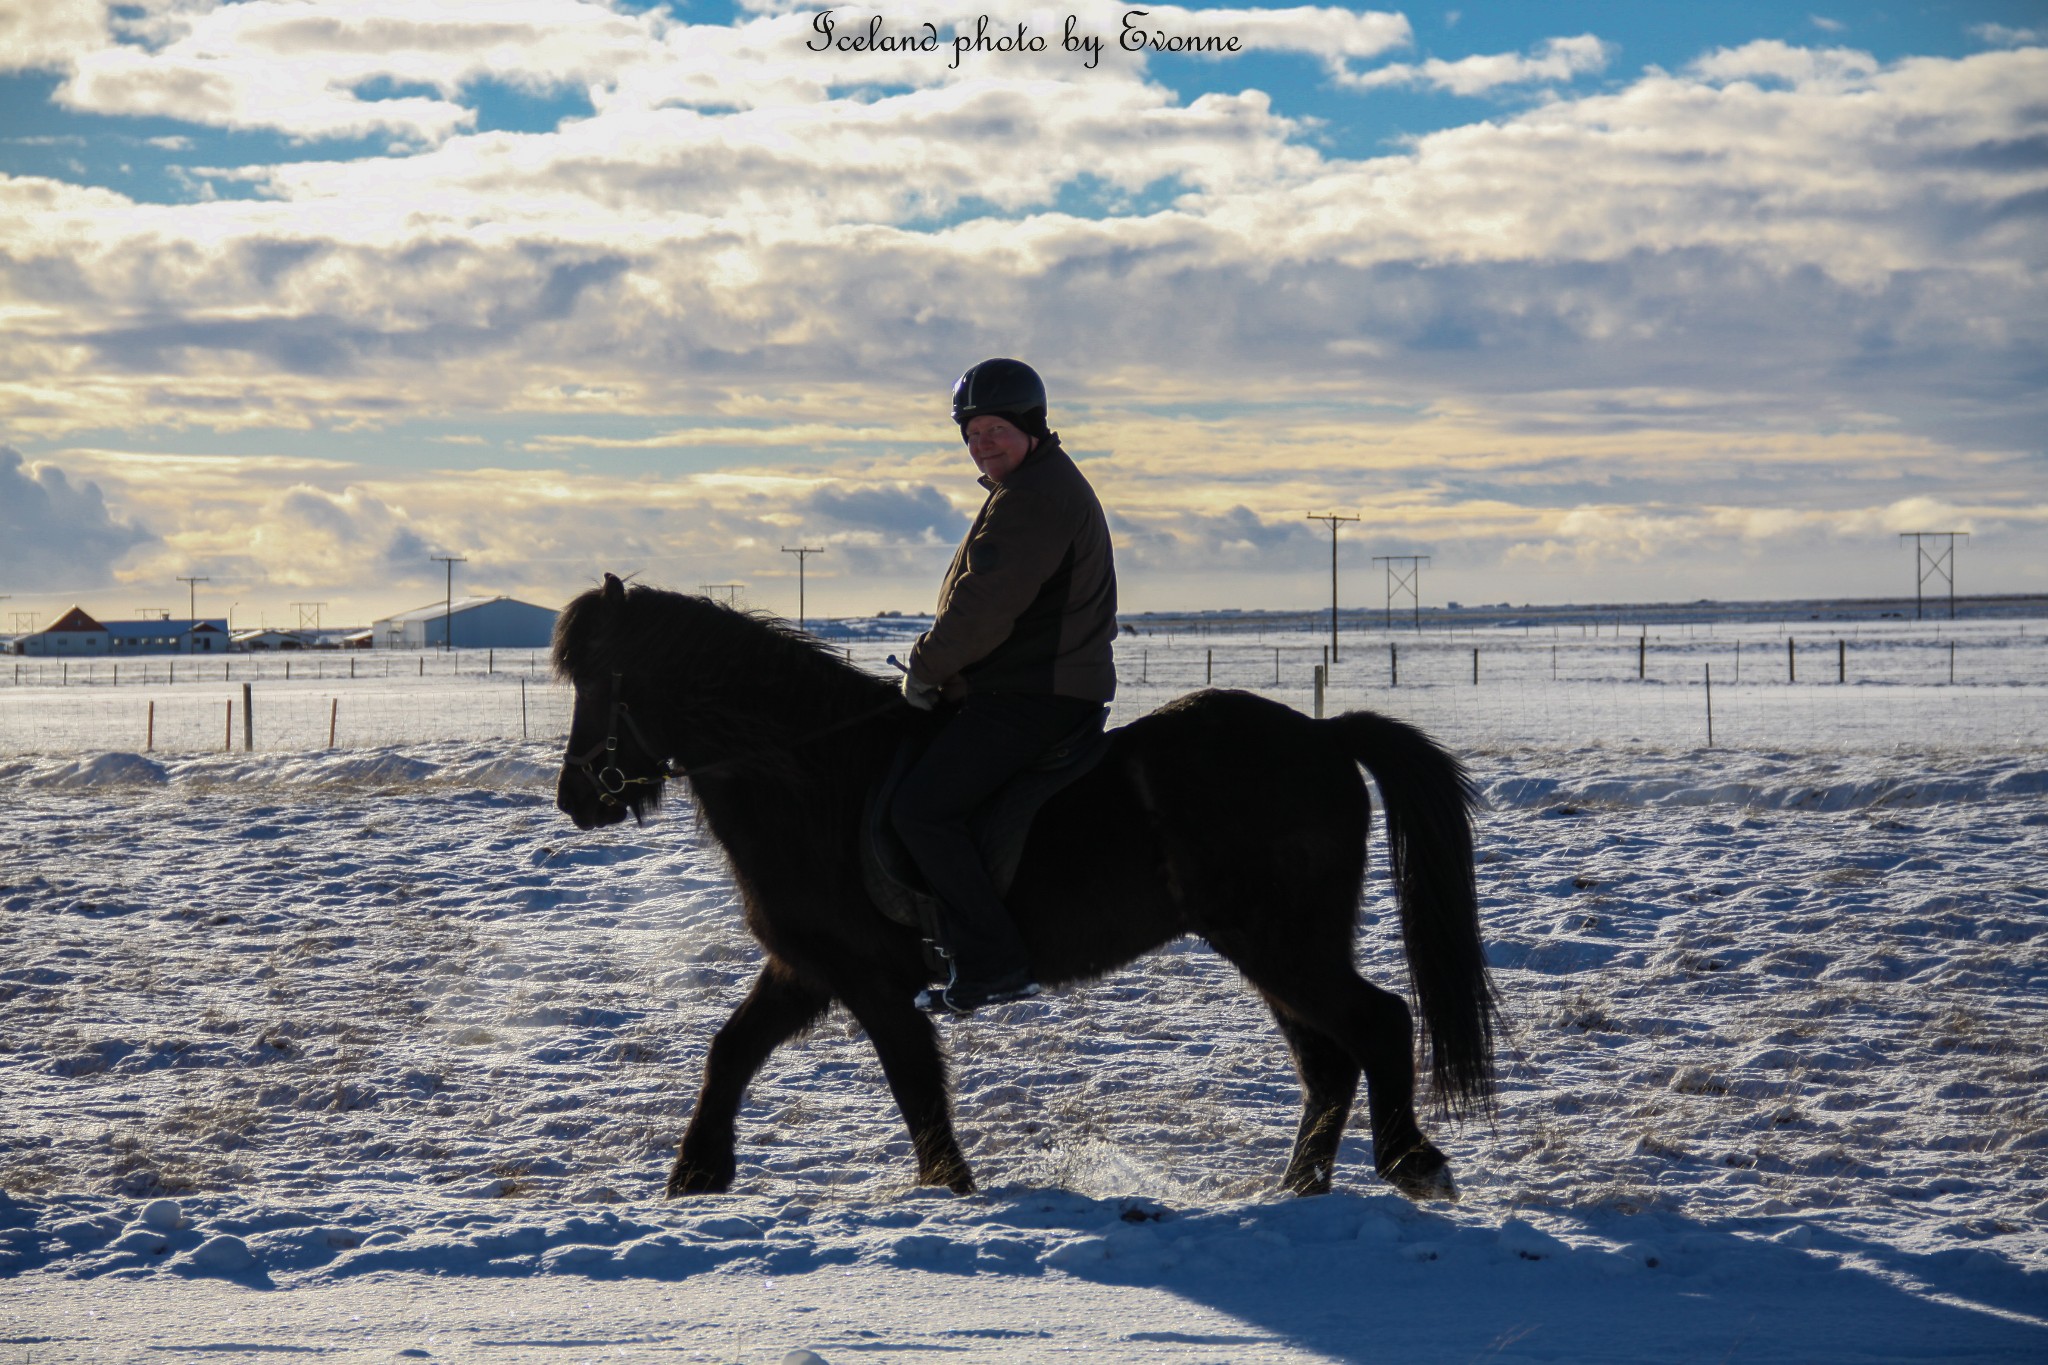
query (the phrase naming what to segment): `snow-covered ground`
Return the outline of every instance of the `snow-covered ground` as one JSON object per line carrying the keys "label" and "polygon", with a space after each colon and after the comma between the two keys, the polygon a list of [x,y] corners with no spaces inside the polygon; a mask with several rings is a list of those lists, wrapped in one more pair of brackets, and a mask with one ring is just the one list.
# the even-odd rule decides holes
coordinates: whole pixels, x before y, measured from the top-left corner
{"label": "snow-covered ground", "polygon": [[[1292,1070],[1263,1010],[1207,948],[1187,942],[1095,985],[948,1025],[963,1136],[985,1192],[967,1199],[911,1187],[911,1156],[872,1052],[842,1014],[769,1061],[745,1106],[736,1192],[681,1204],[658,1199],[709,1040],[754,970],[722,864],[679,801],[657,824],[579,835],[550,805],[563,698],[529,674],[526,741],[517,738],[520,669],[342,680],[256,674],[257,748],[241,752],[239,680],[161,686],[160,711],[207,706],[206,736],[146,753],[123,719],[151,697],[136,684],[0,687],[0,1286],[0,1362],[260,1358],[777,1361],[803,1347],[826,1359],[1228,1360],[2048,1359],[2048,646],[2039,622],[1958,629],[1958,683],[1946,683],[1946,642],[1925,632],[1851,642],[1846,684],[1831,639],[1786,683],[1783,638],[1751,627],[1735,684],[1732,634],[1656,641],[1638,683],[1634,641],[1449,640],[1402,646],[1395,688],[1383,640],[1345,649],[1326,704],[1392,711],[1432,728],[1467,756],[1492,802],[1479,827],[1486,936],[1511,1017],[1498,1118],[1440,1132],[1466,1193],[1460,1205],[1413,1206],[1376,1183],[1363,1139],[1347,1139],[1336,1195],[1300,1201],[1275,1193],[1297,1112]],[[1209,677],[1309,705],[1319,641],[1136,637],[1122,641],[1123,720]],[[1360,948],[1366,974],[1395,987],[1404,977],[1377,867]],[[383,706],[388,729],[324,744],[330,719]],[[1704,748],[1704,665],[1714,663],[1715,749]]]}

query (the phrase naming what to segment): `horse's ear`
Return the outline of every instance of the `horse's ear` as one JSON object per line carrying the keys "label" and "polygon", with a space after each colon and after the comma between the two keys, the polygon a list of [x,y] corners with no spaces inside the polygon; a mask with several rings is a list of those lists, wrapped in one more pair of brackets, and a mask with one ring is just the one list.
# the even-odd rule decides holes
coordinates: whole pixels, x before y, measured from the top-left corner
{"label": "horse's ear", "polygon": [[616,607],[625,601],[625,590],[623,582],[614,574],[608,572],[604,574],[603,597],[607,604]]}

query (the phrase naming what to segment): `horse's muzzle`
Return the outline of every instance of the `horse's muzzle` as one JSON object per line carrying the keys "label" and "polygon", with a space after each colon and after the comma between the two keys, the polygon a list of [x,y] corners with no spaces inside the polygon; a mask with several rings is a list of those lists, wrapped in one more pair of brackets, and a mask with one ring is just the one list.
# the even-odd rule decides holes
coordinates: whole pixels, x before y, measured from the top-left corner
{"label": "horse's muzzle", "polygon": [[565,765],[558,778],[556,806],[582,831],[617,824],[626,818],[629,808],[623,800],[603,801],[595,785],[578,769]]}

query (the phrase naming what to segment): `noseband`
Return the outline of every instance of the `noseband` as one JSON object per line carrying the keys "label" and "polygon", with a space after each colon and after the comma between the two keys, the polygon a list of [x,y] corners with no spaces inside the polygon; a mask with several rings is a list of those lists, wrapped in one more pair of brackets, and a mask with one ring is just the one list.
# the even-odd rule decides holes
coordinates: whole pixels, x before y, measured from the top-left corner
{"label": "noseband", "polygon": [[[601,743],[579,755],[570,755],[566,761],[587,776],[597,789],[599,801],[604,805],[614,807],[622,804],[621,799],[629,788],[636,786],[658,786],[670,777],[687,775],[670,758],[659,756],[635,722],[621,694],[622,674],[612,672],[612,698],[606,735]],[[651,776],[628,777],[618,765],[619,739],[622,722],[628,736],[648,758],[655,760],[656,774]]]}

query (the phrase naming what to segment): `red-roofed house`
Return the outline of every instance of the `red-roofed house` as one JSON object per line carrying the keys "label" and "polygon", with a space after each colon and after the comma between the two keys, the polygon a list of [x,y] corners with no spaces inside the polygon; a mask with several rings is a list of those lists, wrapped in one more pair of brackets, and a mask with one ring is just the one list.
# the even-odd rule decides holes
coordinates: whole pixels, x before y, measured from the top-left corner
{"label": "red-roofed house", "polygon": [[74,606],[46,628],[21,637],[16,642],[16,652],[26,655],[61,657],[103,657],[109,652],[111,632],[80,607]]}

